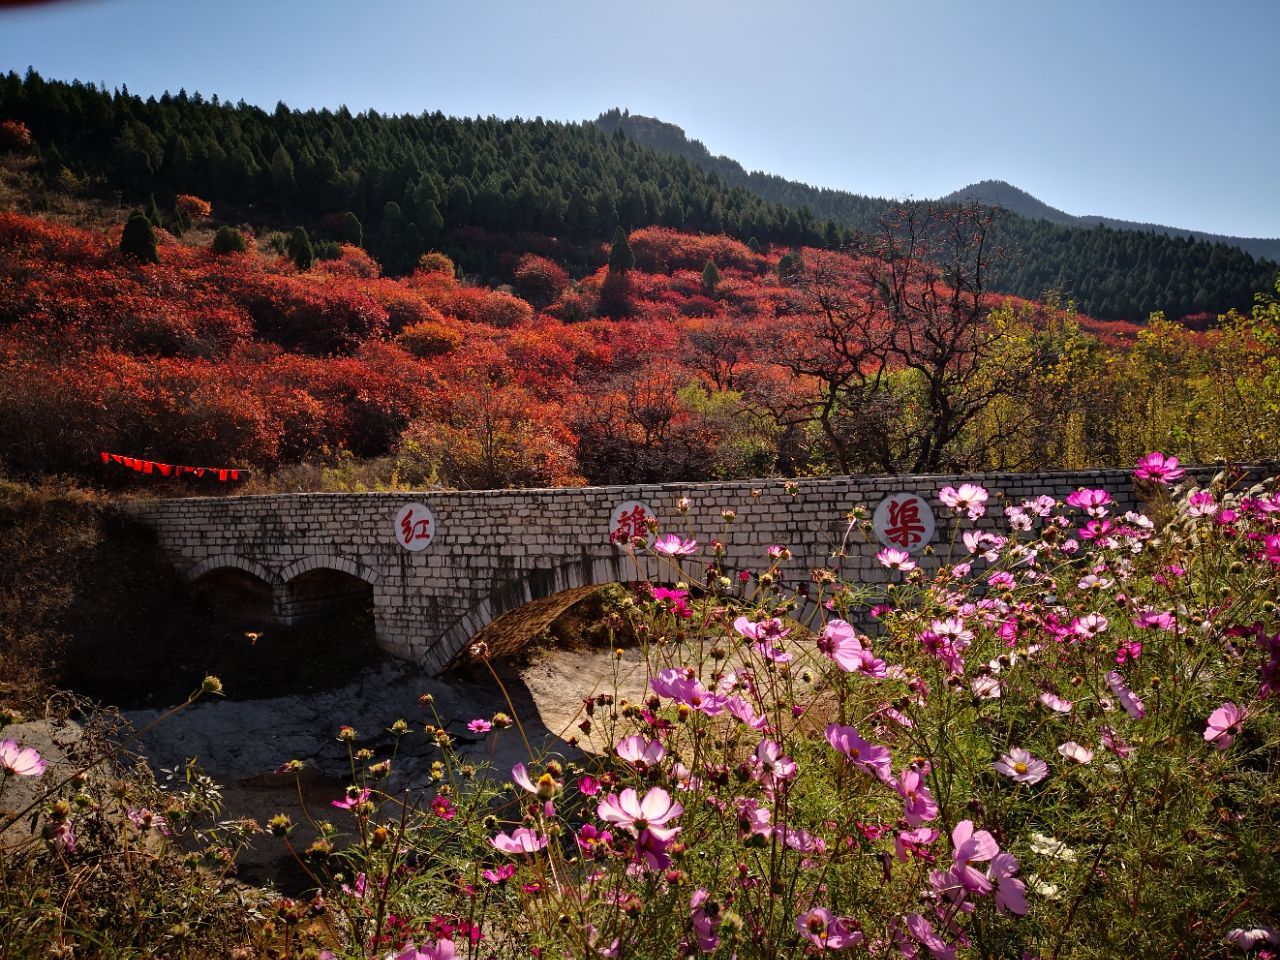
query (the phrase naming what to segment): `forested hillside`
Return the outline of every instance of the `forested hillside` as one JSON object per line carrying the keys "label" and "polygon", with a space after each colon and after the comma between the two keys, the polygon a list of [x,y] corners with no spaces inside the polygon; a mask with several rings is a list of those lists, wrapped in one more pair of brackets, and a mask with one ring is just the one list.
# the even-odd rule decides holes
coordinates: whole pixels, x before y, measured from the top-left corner
{"label": "forested hillside", "polygon": [[[1136,232],[1150,226],[1107,220],[1099,230],[1097,218],[1082,218],[1074,227],[1054,218],[1024,204],[1004,203],[1000,197],[984,193],[973,198],[982,203],[1005,205],[1013,214],[1000,225],[999,236],[1017,255],[997,284],[1001,291],[1038,299],[1049,289],[1074,300],[1083,312],[1102,318],[1141,319],[1156,309],[1177,317],[1247,308],[1255,290],[1269,288],[1278,266],[1228,244],[1237,238],[1195,239],[1189,231]],[[713,156],[700,141],[689,140],[679,126],[613,109],[599,116],[596,123],[608,132],[620,129],[639,142],[689,159],[720,177],[727,184],[746,187],[764,198],[791,208],[808,208],[819,218],[834,220],[839,226],[867,230],[894,202],[843,191],[815,187],[760,172],[749,172],[731,158]],[[955,194],[943,200],[960,200]]]}
{"label": "forested hillside", "polygon": [[[281,228],[303,223],[325,240],[362,243],[391,275],[407,274],[425,250],[442,249],[461,261],[467,271],[496,276],[500,255],[530,245],[527,235],[556,237],[558,257],[579,271],[593,267],[590,244],[610,238],[616,229],[658,225],[775,245],[842,247],[889,209],[887,202],[743,171],[735,162],[710,157],[699,143],[680,150],[678,128],[617,113],[604,114],[595,124],[446,117],[442,113],[387,117],[376,112],[267,110],[181,93],[143,100],[123,90],[110,92],[77,82],[48,81],[32,72],[0,76],[0,116],[28,127],[48,184],[119,193],[126,201],[170,206],[173,195],[186,193],[212,199],[225,218]],[[1010,216],[998,235],[1015,254],[999,282],[999,290],[1036,299],[1050,288],[1077,302],[1083,312],[1102,318],[1141,319],[1155,309],[1179,317],[1248,307],[1256,290],[1269,289],[1276,268],[1224,245],[1102,229],[1082,231]]]}
{"label": "forested hillside", "polygon": [[1220,243],[1240,249],[1260,260],[1280,261],[1280,239],[1226,236],[1164,225],[1124,220],[1097,215],[1076,216],[1051,206],[1028,193],[1004,181],[987,180],[969,185],[941,198],[942,202],[965,203],[977,202],[985,205],[998,206],[1028,219],[1042,219],[1068,226],[1090,228],[1100,225],[1116,230],[1129,230],[1162,234],[1173,237],[1199,239],[1215,244]]}

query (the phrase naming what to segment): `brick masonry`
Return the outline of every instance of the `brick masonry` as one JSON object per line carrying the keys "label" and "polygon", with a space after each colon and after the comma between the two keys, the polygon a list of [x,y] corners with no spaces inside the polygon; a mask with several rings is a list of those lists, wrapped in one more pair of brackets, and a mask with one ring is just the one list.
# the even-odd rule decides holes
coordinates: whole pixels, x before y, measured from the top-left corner
{"label": "brick masonry", "polygon": [[[364,582],[372,592],[378,643],[391,654],[415,661],[431,672],[442,670],[470,641],[506,613],[525,610],[524,622],[538,628],[593,586],[656,577],[660,571],[653,558],[634,559],[609,541],[610,512],[624,500],[641,500],[655,512],[663,529],[696,538],[701,545],[716,537],[726,543],[728,568],[753,571],[766,565],[765,550],[771,544],[786,545],[794,555],[782,568],[792,583],[804,581],[813,567],[831,566],[850,580],[882,582],[885,574],[873,558],[880,546],[854,534],[844,558],[831,556],[847,535],[849,511],[860,505],[869,513],[889,494],[911,491],[931,501],[937,520],[934,542],[944,546],[952,533],[950,512],[936,500],[937,491],[948,484],[979,483],[991,490],[993,504],[1048,495],[1060,500],[1080,487],[1103,487],[1117,500],[1119,512],[1142,507],[1129,471],[1096,470],[1067,473],[841,477],[792,481],[799,491],[792,496],[783,480],[503,491],[311,494],[131,501],[126,509],[152,527],[177,568],[192,582],[219,569],[239,568],[271,586],[277,618],[286,622],[324,607],[315,584],[331,584],[336,594],[353,595],[367,588],[339,577],[306,576],[314,571],[339,571]],[[437,533],[427,549],[412,554],[398,543],[392,523],[399,508],[415,500],[434,511]],[[1217,468],[1196,468],[1189,472],[1205,483]],[[1249,468],[1255,476],[1277,474],[1274,466]],[[737,513],[727,533],[721,514],[726,509]],[[684,496],[693,504],[686,516],[676,506]],[[998,509],[978,525],[999,524]]]}

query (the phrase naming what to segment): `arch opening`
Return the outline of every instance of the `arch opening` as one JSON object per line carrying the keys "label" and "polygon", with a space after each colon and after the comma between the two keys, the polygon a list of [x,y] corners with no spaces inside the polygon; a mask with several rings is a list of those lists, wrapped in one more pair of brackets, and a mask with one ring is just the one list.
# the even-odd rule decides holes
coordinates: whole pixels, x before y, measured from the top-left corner
{"label": "arch opening", "polygon": [[316,567],[285,581],[276,600],[275,611],[277,623],[289,626],[322,622],[372,624],[374,602],[372,584],[360,576],[327,567]]}
{"label": "arch opening", "polygon": [[246,629],[262,629],[275,622],[273,589],[269,582],[249,571],[235,567],[217,567],[200,573],[192,582],[192,591],[198,603],[205,605],[236,626]]}

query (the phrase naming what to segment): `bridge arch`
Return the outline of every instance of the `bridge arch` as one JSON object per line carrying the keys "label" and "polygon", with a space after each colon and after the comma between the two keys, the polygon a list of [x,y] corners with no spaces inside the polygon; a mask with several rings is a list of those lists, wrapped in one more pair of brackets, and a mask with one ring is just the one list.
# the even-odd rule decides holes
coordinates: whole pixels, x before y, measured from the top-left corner
{"label": "bridge arch", "polygon": [[377,571],[351,558],[332,554],[313,554],[295,561],[282,569],[275,600],[276,619],[280,624],[291,625],[339,618],[364,620],[372,616],[374,605],[374,586],[378,579]]}
{"label": "bridge arch", "polygon": [[372,586],[377,583],[379,576],[377,571],[351,558],[330,554],[318,554],[305,557],[291,563],[280,571],[279,577],[280,583],[286,583],[305,573],[320,569],[330,569],[357,577]]}
{"label": "bridge arch", "polygon": [[245,572],[264,582],[271,587],[278,585],[280,581],[277,575],[261,563],[246,557],[228,553],[208,557],[187,569],[185,575],[188,582],[193,583],[209,574],[220,570],[233,569]]}
{"label": "bridge arch", "polygon": [[263,628],[275,622],[275,601],[278,579],[267,567],[249,558],[232,554],[221,554],[206,558],[186,571],[186,578],[199,600],[245,628]]}
{"label": "bridge arch", "polygon": [[528,571],[517,577],[491,585],[484,597],[446,631],[424,659],[424,666],[437,673],[465,662],[468,647],[477,642],[486,642],[501,655],[523,647],[524,642],[542,632],[571,607],[604,587],[616,584],[633,584],[645,580],[672,579],[671,572],[651,556],[632,557],[619,550],[615,556],[603,560],[587,556],[575,560]]}

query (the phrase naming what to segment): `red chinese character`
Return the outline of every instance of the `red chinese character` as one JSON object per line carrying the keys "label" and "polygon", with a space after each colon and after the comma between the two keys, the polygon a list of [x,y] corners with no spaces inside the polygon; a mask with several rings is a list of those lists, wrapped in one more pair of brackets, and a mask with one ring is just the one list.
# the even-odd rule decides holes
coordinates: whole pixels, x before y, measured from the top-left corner
{"label": "red chinese character", "polygon": [[891,501],[888,506],[889,522],[884,531],[885,538],[904,548],[908,548],[921,541],[926,528],[920,518],[919,503],[915,497],[899,501]]}
{"label": "red chinese character", "polygon": [[414,522],[414,513],[411,509],[401,520],[401,529],[403,542],[406,546],[415,540],[424,540],[430,538],[430,518],[426,517]]}
{"label": "red chinese character", "polygon": [[622,542],[628,541],[633,537],[648,537],[647,515],[643,507],[637,506],[631,512],[622,514],[619,518],[618,525],[613,534],[613,539]]}

